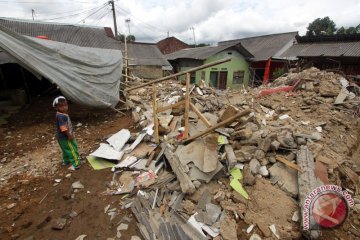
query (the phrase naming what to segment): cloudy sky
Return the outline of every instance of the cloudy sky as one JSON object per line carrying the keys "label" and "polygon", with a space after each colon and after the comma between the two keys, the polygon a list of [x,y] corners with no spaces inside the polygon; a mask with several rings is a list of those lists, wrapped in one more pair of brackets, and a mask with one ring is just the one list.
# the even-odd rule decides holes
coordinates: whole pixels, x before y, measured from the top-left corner
{"label": "cloudy sky", "polygon": [[[259,35],[293,31],[299,31],[300,35],[304,34],[309,23],[319,17],[329,16],[336,24],[338,28],[342,26],[348,27],[360,24],[360,0],[232,0],[115,0],[115,6],[119,33],[130,33],[136,36],[137,41],[154,42],[164,38],[168,35],[176,37],[188,43],[194,43],[194,33],[196,43],[214,43],[219,41]],[[32,20],[32,10],[34,10],[34,19],[40,21],[44,20],[48,21],[99,26],[109,26],[113,28],[111,8],[106,0],[0,0],[0,17],[18,18]],[[129,24],[125,23],[125,19],[130,19]]]}

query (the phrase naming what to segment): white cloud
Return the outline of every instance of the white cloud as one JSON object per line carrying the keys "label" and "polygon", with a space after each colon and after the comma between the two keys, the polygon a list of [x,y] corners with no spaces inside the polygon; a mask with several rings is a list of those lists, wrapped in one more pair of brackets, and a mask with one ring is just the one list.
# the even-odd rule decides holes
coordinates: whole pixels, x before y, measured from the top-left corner
{"label": "white cloud", "polygon": [[[204,42],[212,43],[222,40],[290,31],[298,31],[304,35],[307,25],[316,18],[328,16],[336,23],[337,27],[346,26],[354,26],[360,24],[360,1],[356,0],[339,1],[335,0],[290,0],[286,1],[280,0],[263,0],[259,1],[249,0],[166,0],[135,0],[116,1],[118,30],[123,33],[129,30],[124,19],[131,18],[130,26],[131,32],[139,41],[157,41],[167,36],[168,30],[171,36],[175,36],[189,43],[193,43],[193,36],[190,27],[194,26],[197,43]],[[12,1],[0,2],[0,16],[31,19],[31,9],[35,9],[36,19],[46,19],[78,13],[98,6],[108,1],[84,0],[16,0]],[[107,7],[85,20],[85,24],[113,27],[112,17],[110,7]],[[57,22],[78,23],[92,11],[67,18],[57,19]],[[67,14],[58,14],[62,12]]]}

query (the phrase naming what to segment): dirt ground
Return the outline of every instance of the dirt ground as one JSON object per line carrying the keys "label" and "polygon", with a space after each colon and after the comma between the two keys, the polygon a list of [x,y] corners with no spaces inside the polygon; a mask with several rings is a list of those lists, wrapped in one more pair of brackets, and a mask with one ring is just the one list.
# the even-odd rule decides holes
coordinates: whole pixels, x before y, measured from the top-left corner
{"label": "dirt ground", "polygon": [[[87,235],[87,239],[99,239],[116,238],[117,228],[120,222],[129,224],[129,229],[121,232],[123,239],[129,239],[133,236],[141,236],[136,225],[136,221],[129,210],[122,210],[119,204],[120,196],[108,196],[101,193],[106,190],[106,182],[110,181],[112,176],[109,169],[95,171],[84,159],[105,137],[126,127],[131,130],[132,122],[131,117],[107,110],[96,111],[82,108],[74,104],[70,104],[70,114],[73,124],[76,128],[76,135],[83,164],[79,170],[71,171],[61,164],[61,152],[54,138],[54,110],[51,106],[52,97],[41,97],[33,99],[33,103],[17,113],[12,115],[8,124],[0,128],[0,215],[0,239],[56,239],[74,239],[83,234]],[[52,227],[58,218],[66,218],[67,222],[63,230],[53,230]],[[71,198],[71,184],[79,180],[85,187],[74,194],[74,198]],[[110,209],[116,208],[117,216],[110,222],[110,216],[104,213],[104,208],[110,204]],[[70,216],[72,211],[76,212],[78,216]],[[60,179],[61,183],[56,183],[54,179]]]}

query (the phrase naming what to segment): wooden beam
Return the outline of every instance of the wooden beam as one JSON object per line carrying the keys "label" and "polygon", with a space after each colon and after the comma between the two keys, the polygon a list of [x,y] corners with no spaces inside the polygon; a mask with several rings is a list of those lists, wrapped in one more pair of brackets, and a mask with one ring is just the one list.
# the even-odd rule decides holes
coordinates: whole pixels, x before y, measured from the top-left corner
{"label": "wooden beam", "polygon": [[194,104],[190,103],[190,106],[192,109],[197,115],[204,123],[207,127],[211,127],[212,126],[211,124],[203,114],[196,108]]}
{"label": "wooden beam", "polygon": [[159,142],[159,136],[158,125],[157,110],[156,96],[157,94],[156,88],[156,84],[153,84],[152,88],[153,92],[153,109],[154,125],[154,133],[155,143],[158,144]]}
{"label": "wooden beam", "polygon": [[180,101],[174,104],[169,105],[164,107],[161,107],[157,109],[157,113],[159,113],[165,111],[169,109],[176,108],[183,105],[185,102],[186,101]]}
{"label": "wooden beam", "polygon": [[277,160],[283,163],[289,167],[294,169],[300,172],[304,172],[303,171],[298,165],[293,163],[281,156],[277,156],[275,157],[276,159]]}
{"label": "wooden beam", "polygon": [[231,117],[209,128],[204,131],[197,134],[182,142],[184,143],[188,143],[193,140],[205,135],[218,128],[231,123],[236,120],[236,119],[246,115],[252,112],[250,111],[252,110],[248,109],[243,111],[242,111]]}
{"label": "wooden beam", "polygon": [[161,78],[145,83],[126,89],[126,91],[130,91],[147,86],[152,84],[161,82],[173,78],[184,75],[188,73],[194,72],[197,71],[210,67],[223,63],[230,61],[231,61],[231,58],[226,58],[221,60],[220,60],[203,65],[187,70],[174,74]]}
{"label": "wooden beam", "polygon": [[185,124],[184,139],[188,139],[189,137],[189,119],[190,101],[190,73],[187,73],[186,76],[186,87],[185,104],[185,111],[184,116]]}
{"label": "wooden beam", "polygon": [[179,180],[181,189],[183,193],[188,194],[192,194],[194,193],[196,189],[194,185],[187,174],[184,167],[181,163],[176,154],[173,153],[169,148],[165,147],[166,148],[164,154],[177,178]]}

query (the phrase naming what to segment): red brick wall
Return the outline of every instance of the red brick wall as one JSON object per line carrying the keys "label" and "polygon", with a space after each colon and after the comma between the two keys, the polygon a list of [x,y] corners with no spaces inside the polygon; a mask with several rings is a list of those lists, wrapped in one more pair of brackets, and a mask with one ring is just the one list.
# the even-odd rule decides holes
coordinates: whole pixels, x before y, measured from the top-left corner
{"label": "red brick wall", "polygon": [[189,46],[185,43],[174,37],[170,37],[160,41],[156,44],[159,49],[164,55],[167,54],[178,51],[182,49],[188,48]]}

